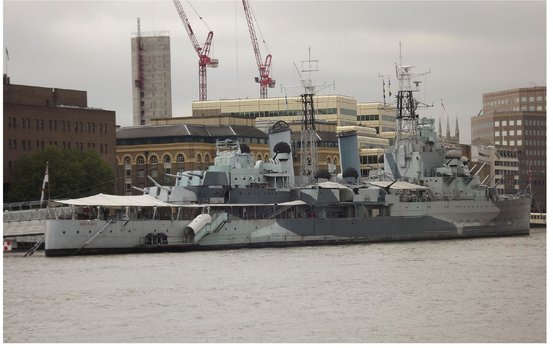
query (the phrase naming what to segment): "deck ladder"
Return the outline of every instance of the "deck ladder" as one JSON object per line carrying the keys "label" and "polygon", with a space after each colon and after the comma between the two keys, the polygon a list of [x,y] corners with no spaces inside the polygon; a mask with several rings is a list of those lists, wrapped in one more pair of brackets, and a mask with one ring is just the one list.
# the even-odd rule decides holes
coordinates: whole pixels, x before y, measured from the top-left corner
{"label": "deck ladder", "polygon": [[33,245],[33,247],[25,253],[24,257],[33,255],[33,254],[43,243],[45,239],[45,235],[42,235],[41,239]]}

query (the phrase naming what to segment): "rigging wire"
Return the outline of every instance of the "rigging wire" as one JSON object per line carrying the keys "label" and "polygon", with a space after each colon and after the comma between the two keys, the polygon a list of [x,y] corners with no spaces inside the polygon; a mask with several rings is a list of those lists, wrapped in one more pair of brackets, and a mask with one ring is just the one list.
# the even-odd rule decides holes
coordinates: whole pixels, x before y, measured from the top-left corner
{"label": "rigging wire", "polygon": [[[270,51],[262,33],[261,29],[255,15],[255,13],[252,8],[252,10],[250,12],[252,13],[253,17],[254,20],[263,43],[266,51],[268,54]],[[251,7],[251,2],[250,4],[250,9]]]}
{"label": "rigging wire", "polygon": [[209,30],[207,31],[212,31],[211,29],[200,15],[192,5],[190,2],[190,1],[187,0],[187,2],[199,18],[207,29]]}
{"label": "rigging wire", "polygon": [[239,81],[239,59],[238,38],[238,32],[237,5],[237,0],[235,0],[235,9],[235,53],[236,59],[235,57],[236,65],[236,79],[235,77],[236,83],[236,94],[238,98],[240,96]]}

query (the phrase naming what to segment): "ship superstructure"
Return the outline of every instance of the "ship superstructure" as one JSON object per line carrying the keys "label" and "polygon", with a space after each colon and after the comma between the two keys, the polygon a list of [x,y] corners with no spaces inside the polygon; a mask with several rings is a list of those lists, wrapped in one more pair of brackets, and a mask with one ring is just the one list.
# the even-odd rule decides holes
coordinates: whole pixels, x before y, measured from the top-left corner
{"label": "ship superstructure", "polygon": [[[45,246],[46,256],[124,252],[145,252],[204,250],[211,249],[405,241],[519,235],[529,235],[530,195],[524,192],[510,195],[498,195],[495,188],[482,185],[477,177],[472,176],[459,149],[442,147],[436,134],[433,119],[418,117],[412,86],[412,67],[399,65],[398,77],[402,82],[397,97],[397,137],[384,156],[384,170],[378,179],[359,178],[358,156],[350,156],[358,152],[355,129],[338,135],[342,164],[342,173],[334,177],[328,173],[315,173],[314,182],[303,186],[295,185],[290,144],[290,131],[283,122],[277,122],[268,133],[272,157],[268,162],[254,161],[246,146],[230,138],[217,142],[217,155],[214,164],[205,171],[183,171],[174,175],[176,185],[169,187],[158,185],[142,189],[143,196],[92,197],[58,202],[70,206],[73,213],[48,220]],[[148,197],[141,202],[132,197]]]}

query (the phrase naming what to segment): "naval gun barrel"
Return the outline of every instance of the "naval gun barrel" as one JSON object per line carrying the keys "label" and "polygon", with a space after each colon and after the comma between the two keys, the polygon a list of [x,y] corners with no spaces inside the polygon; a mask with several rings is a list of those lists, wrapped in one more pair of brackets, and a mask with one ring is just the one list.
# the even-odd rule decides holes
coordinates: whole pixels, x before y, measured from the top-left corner
{"label": "naval gun barrel", "polygon": [[147,176],[149,180],[153,182],[155,186],[159,188],[167,191],[170,192],[170,189],[161,185],[155,181],[152,177],[148,175],[149,176]]}
{"label": "naval gun barrel", "polygon": [[139,191],[144,193],[148,193],[148,191],[142,188],[136,187],[137,186],[132,186],[132,188]]}

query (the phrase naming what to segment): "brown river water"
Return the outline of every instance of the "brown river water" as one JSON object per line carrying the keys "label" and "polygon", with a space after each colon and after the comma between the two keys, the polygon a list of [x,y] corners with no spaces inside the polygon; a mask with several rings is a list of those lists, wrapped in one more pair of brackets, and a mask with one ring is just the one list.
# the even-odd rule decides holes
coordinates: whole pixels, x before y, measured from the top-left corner
{"label": "brown river water", "polygon": [[3,253],[3,289],[4,299],[3,333],[4,343],[29,342],[278,342],[546,342],[546,229],[532,229],[530,236],[516,237],[312,247],[252,249],[182,253],[140,254],[46,258],[41,251],[28,258],[21,253]]}

